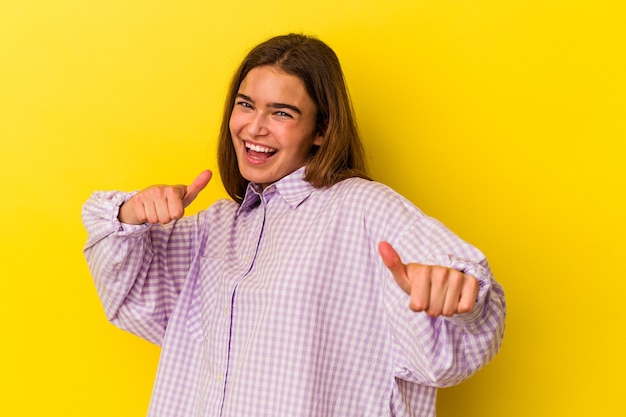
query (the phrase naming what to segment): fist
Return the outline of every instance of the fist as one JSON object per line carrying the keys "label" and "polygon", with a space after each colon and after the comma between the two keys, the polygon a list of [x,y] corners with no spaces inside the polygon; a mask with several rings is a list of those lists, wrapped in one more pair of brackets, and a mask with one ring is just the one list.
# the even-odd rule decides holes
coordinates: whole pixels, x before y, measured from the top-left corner
{"label": "fist", "polygon": [[166,224],[176,219],[183,217],[185,208],[190,205],[209,182],[212,176],[212,172],[208,170],[201,173],[189,186],[183,185],[155,185],[142,190],[121,206],[119,213],[119,220],[123,223],[136,225],[146,223],[155,224],[157,223]]}
{"label": "fist", "polygon": [[426,265],[415,263],[404,264],[394,248],[388,242],[380,242],[378,248],[383,261],[392,274],[397,283],[410,297],[410,309],[417,312],[425,312],[433,318],[441,315],[449,317],[455,314],[470,312],[474,307],[479,289],[478,280],[471,276],[450,268],[439,266]]}

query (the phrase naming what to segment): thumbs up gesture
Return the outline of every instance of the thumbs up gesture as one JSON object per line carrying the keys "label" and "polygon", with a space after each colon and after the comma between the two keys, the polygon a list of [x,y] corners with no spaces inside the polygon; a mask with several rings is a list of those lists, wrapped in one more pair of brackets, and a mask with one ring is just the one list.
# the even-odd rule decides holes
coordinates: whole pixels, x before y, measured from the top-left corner
{"label": "thumbs up gesture", "polygon": [[459,271],[441,266],[426,265],[414,263],[404,264],[394,248],[388,243],[383,241],[379,243],[378,249],[384,263],[393,275],[397,283],[410,297],[410,309],[417,312],[425,312],[433,318],[441,315],[449,317],[455,314],[470,312],[474,307],[479,289],[478,280]]}
{"label": "thumbs up gesture", "polygon": [[166,224],[173,220],[183,217],[185,208],[190,205],[209,182],[212,176],[212,172],[207,170],[202,172],[190,185],[155,185],[142,190],[121,206],[118,217],[122,223],[130,224],[157,223]]}

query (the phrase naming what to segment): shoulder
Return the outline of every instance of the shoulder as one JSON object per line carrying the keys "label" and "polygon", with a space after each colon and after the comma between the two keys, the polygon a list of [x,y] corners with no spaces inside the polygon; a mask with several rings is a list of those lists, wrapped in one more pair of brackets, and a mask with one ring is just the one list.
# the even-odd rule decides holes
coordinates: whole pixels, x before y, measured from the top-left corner
{"label": "shoulder", "polygon": [[384,235],[396,235],[416,224],[423,222],[429,219],[417,206],[388,186],[384,184],[359,178],[351,178],[340,182],[329,188],[324,192],[332,194],[333,205],[342,207],[343,214],[355,218],[359,218],[365,228],[370,230],[374,234],[380,233]]}
{"label": "shoulder", "polygon": [[384,199],[393,198],[400,195],[384,184],[378,182],[357,177],[353,177],[341,181],[325,190],[330,193],[341,195],[345,197],[349,197],[353,196],[365,201],[369,201],[377,199]]}
{"label": "shoulder", "polygon": [[329,191],[340,196],[343,200],[348,202],[357,206],[362,206],[367,209],[375,211],[385,210],[400,211],[421,212],[414,204],[390,187],[382,183],[360,178],[350,178],[336,184],[328,189]]}

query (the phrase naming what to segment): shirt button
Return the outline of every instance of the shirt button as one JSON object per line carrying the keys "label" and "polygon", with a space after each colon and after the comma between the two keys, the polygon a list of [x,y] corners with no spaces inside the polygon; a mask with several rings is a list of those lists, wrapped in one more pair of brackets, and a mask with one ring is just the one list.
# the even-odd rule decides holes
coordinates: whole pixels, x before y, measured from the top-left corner
{"label": "shirt button", "polygon": [[227,308],[223,308],[225,309],[223,310],[225,315],[228,315],[229,313],[229,308],[225,307]]}
{"label": "shirt button", "polygon": [[247,257],[246,258],[246,263],[250,263],[251,259],[251,257],[249,256]]}
{"label": "shirt button", "polygon": [[221,382],[223,378],[222,372],[221,374],[220,372],[217,376],[217,380]]}

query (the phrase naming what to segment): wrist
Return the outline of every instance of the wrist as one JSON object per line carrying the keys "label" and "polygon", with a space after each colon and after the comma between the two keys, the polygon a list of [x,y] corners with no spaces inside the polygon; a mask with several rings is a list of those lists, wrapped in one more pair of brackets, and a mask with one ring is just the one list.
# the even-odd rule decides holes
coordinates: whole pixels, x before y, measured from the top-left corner
{"label": "wrist", "polygon": [[122,223],[132,225],[139,225],[144,223],[143,221],[139,220],[135,213],[133,206],[132,198],[124,203],[120,206],[118,213],[118,220]]}

